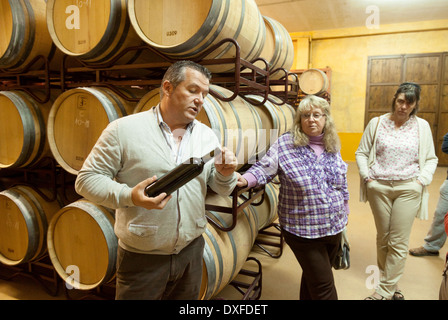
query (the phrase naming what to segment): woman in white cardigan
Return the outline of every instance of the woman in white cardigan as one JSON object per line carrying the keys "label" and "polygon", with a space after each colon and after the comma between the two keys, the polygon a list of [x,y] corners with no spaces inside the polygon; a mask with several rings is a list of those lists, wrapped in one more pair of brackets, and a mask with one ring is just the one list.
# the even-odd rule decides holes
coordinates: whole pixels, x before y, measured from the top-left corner
{"label": "woman in white cardigan", "polygon": [[403,273],[407,255],[409,238],[413,222],[416,216],[422,219],[427,219],[428,192],[426,187],[431,183],[438,161],[435,152],[431,129],[427,121],[416,116],[421,89],[418,84],[406,82],[400,85],[394,96],[392,104],[392,112],[372,119],[367,125],[356,153],[356,159],[361,180],[360,201],[369,201],[374,218],[377,231],[377,263],[382,275],[377,290],[366,300],[404,300],[404,295],[398,288],[398,282]]}

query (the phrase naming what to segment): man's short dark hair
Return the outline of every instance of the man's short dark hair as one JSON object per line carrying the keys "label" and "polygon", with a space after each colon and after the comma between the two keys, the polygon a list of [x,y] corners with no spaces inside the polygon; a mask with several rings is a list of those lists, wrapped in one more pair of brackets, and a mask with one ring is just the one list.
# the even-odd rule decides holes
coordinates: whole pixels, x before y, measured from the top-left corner
{"label": "man's short dark hair", "polygon": [[[180,60],[182,61],[177,61],[170,66],[167,70],[162,80],[162,85],[165,81],[169,81],[172,85],[174,89],[183,81],[185,80],[185,69],[189,68],[197,71],[204,75],[209,81],[212,76],[210,71],[205,67],[195,62],[188,60]],[[163,91],[161,87],[160,94],[160,98],[164,97],[163,96]]]}

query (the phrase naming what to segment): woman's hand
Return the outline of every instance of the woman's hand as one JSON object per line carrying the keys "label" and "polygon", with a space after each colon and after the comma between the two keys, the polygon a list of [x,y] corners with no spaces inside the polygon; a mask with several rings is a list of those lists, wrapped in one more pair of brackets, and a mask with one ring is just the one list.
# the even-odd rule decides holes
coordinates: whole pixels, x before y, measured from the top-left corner
{"label": "woman's hand", "polygon": [[162,193],[155,197],[148,197],[145,193],[145,187],[157,180],[156,176],[152,177],[147,179],[141,182],[135,186],[132,190],[131,195],[134,205],[142,207],[149,210],[157,209],[159,210],[164,208],[167,203],[172,197],[170,194],[168,197],[166,193]]}
{"label": "woman's hand", "polygon": [[238,180],[237,181],[237,187],[242,188],[246,187],[248,184],[247,180],[239,173],[237,173]]}

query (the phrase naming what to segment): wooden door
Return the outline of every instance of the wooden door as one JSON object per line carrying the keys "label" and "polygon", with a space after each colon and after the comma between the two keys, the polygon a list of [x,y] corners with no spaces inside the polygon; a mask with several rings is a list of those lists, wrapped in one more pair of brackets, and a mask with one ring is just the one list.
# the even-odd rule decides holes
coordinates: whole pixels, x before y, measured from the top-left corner
{"label": "wooden door", "polygon": [[387,57],[373,57],[369,58],[367,93],[365,120],[365,126],[374,117],[390,112],[393,96],[398,86],[401,82],[403,70],[403,56],[389,56]]}
{"label": "wooden door", "polygon": [[424,54],[382,56],[369,57],[368,64],[367,91],[366,101],[365,126],[371,118],[391,111],[393,96],[401,82],[409,81],[416,82],[422,87],[421,98],[419,106],[418,116],[427,120],[431,126],[437,155],[439,158],[439,165],[448,165],[448,156],[441,151],[441,145],[444,134],[448,132],[448,53],[430,53]]}
{"label": "wooden door", "polygon": [[438,151],[439,163],[440,164],[448,165],[448,154],[441,152],[441,147],[443,140],[444,135],[448,133],[448,53],[445,53],[443,59],[443,70],[442,74],[441,87],[439,115],[438,127],[436,143],[436,147]]}

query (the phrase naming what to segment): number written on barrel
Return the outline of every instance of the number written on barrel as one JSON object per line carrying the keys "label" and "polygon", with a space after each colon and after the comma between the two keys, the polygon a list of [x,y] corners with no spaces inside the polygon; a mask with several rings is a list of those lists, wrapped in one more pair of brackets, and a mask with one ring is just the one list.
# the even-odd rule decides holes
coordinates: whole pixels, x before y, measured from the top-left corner
{"label": "number written on barrel", "polygon": [[172,30],[174,31],[167,31],[166,34],[168,37],[177,35],[177,30]]}

